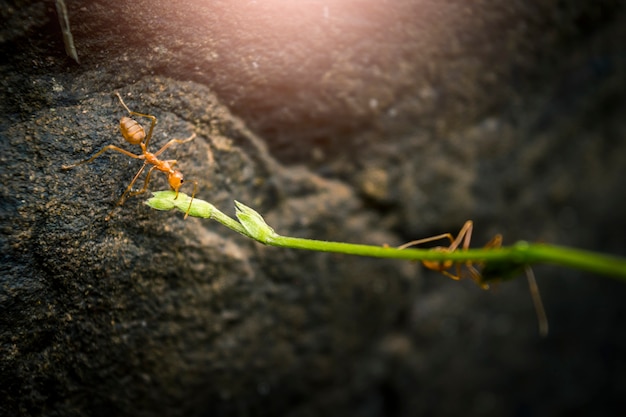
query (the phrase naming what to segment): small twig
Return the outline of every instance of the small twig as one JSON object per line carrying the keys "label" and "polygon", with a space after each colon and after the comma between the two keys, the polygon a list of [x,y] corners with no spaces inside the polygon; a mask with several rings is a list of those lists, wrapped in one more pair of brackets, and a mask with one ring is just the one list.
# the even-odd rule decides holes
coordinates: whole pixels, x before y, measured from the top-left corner
{"label": "small twig", "polygon": [[72,58],[78,63],[80,63],[74,43],[73,37],[70,28],[69,17],[67,9],[64,0],[56,0],[55,3],[60,24],[63,36],[64,43],[66,54]]}
{"label": "small twig", "polygon": [[[508,272],[522,270],[531,264],[542,263],[564,266],[610,276],[626,282],[626,259],[619,257],[571,248],[542,244],[532,244],[522,241],[507,247],[460,250],[449,252],[411,248],[401,249],[389,247],[325,241],[282,236],[276,233],[264,220],[260,214],[239,202],[235,202],[238,222],[221,212],[208,202],[195,198],[190,206],[190,197],[180,192],[176,199],[173,191],[153,192],[153,196],[145,203],[154,209],[163,210],[176,209],[183,212],[189,211],[189,216],[213,219],[235,231],[267,245],[290,248],[330,252],[373,257],[428,261],[479,262],[485,264],[485,268],[490,268],[490,276],[497,271]],[[501,276],[503,280],[512,276]]]}

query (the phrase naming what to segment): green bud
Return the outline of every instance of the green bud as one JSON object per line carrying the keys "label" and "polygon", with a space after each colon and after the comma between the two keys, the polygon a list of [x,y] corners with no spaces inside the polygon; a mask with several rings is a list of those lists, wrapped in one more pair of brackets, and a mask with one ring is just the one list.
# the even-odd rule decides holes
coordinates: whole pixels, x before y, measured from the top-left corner
{"label": "green bud", "polygon": [[175,208],[175,204],[173,200],[158,197],[155,196],[148,199],[145,203],[150,207],[157,210],[167,211]]}
{"label": "green bud", "polygon": [[[205,218],[210,219],[214,210],[215,209],[213,205],[203,200],[201,200],[194,198],[192,202],[191,198],[185,194],[179,193],[179,197],[175,201],[176,208],[183,213],[187,213],[187,210],[189,210],[189,216]],[[192,206],[190,208],[190,201]]]}
{"label": "green bud", "polygon": [[239,202],[235,200],[236,212],[236,216],[241,224],[249,234],[252,237],[262,243],[270,243],[274,237],[278,236],[275,232],[265,221],[259,213]]}

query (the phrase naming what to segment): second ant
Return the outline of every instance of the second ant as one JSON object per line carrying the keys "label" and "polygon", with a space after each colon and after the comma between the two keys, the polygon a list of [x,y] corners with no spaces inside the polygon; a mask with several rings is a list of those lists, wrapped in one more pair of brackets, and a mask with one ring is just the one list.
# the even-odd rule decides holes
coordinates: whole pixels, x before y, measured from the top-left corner
{"label": "second ant", "polygon": [[[135,175],[105,220],[109,221],[116,207],[121,206],[128,196],[134,196],[146,192],[152,172],[156,169],[166,174],[171,189],[176,192],[176,199],[184,180],[182,172],[173,168],[177,164],[177,160],[162,160],[158,157],[167,149],[174,144],[181,144],[189,142],[196,137],[195,133],[185,139],[172,139],[154,153],[149,152],[148,148],[157,119],[155,116],[132,111],[127,107],[119,93],[115,93],[124,109],[132,116],[146,117],[152,121],[147,136],[142,126],[136,121],[129,117],[122,117],[120,121],[120,130],[124,139],[130,144],[140,146],[142,154],[135,154],[112,144],[106,146],[89,158],[74,164],[62,165],[62,169],[67,170],[91,162],[108,150],[116,151],[132,158],[145,160],[143,165]],[[137,191],[132,191],[132,187],[148,165],[152,165],[146,175],[143,187]],[[187,218],[197,187],[197,181],[193,181],[194,187],[190,203],[184,218]]]}
{"label": "second ant", "polygon": [[[471,279],[479,286],[484,289],[489,289],[489,283],[511,277],[523,268],[527,277],[534,306],[537,314],[540,334],[545,337],[548,333],[548,321],[535,278],[531,268],[527,265],[511,264],[507,263],[491,264],[478,263],[469,261],[463,262],[454,262],[450,260],[442,261],[434,261],[424,260],[423,264],[426,268],[436,271],[454,280],[459,280],[463,278],[461,267],[465,267]],[[398,249],[405,249],[409,247],[444,239],[449,240],[450,245],[446,247],[438,246],[430,250],[450,253],[460,249],[465,250],[469,249],[473,227],[473,221],[467,220],[455,239],[451,233],[447,233],[408,242],[398,247]],[[502,247],[502,235],[496,234],[484,247],[485,249],[498,248]],[[448,271],[455,266],[455,273]]]}

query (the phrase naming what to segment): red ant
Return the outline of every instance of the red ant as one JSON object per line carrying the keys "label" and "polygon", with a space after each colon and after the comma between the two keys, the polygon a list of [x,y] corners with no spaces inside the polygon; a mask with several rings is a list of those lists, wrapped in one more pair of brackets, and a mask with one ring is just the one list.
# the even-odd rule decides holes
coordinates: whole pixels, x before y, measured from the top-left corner
{"label": "red ant", "polygon": [[[158,156],[175,143],[181,144],[189,142],[196,137],[195,133],[186,139],[172,139],[154,153],[148,152],[148,146],[157,120],[155,116],[132,111],[127,107],[119,93],[115,93],[124,109],[131,115],[148,118],[152,121],[147,136],[143,127],[136,121],[129,117],[122,117],[120,121],[120,130],[124,138],[128,143],[140,146],[142,153],[138,155],[111,144],[106,146],[86,160],[70,165],[62,165],[62,169],[67,170],[92,161],[108,150],[113,150],[135,159],[143,159],[144,163],[132,180],[114,207],[104,220],[108,221],[111,217],[114,209],[124,203],[127,196],[134,196],[146,192],[152,171],[156,169],[166,174],[170,188],[176,192],[176,199],[184,181],[182,173],[172,167],[178,162],[174,160],[160,160]],[[143,188],[138,191],[131,192],[133,186],[148,164],[152,165],[146,175]],[[186,213],[184,217],[186,219],[191,208],[191,204],[195,195],[198,181],[194,181],[194,190]]]}
{"label": "red ant", "polygon": [[[459,280],[463,278],[461,268],[464,265],[473,281],[483,289],[489,289],[489,282],[511,278],[523,268],[526,273],[533,302],[538,318],[540,332],[544,337],[548,332],[548,322],[534,274],[529,266],[508,262],[501,262],[485,264],[469,261],[460,263],[449,260],[440,261],[423,260],[423,265],[427,268],[439,272],[452,279]],[[451,233],[447,233],[408,242],[398,247],[399,250],[429,242],[445,239],[450,240],[450,247],[435,247],[431,250],[449,253],[454,252],[462,244],[463,251],[469,249],[470,242],[473,229],[473,221],[467,220],[455,239]],[[502,247],[502,235],[497,234],[485,245],[485,249]],[[456,275],[448,271],[456,265]]]}

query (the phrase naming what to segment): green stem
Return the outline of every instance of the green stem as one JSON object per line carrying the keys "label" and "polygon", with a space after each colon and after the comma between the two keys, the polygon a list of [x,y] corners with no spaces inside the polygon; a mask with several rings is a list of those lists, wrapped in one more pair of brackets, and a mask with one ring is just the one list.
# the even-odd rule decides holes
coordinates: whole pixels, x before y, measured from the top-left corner
{"label": "green stem", "polygon": [[600,274],[612,276],[626,281],[626,259],[620,257],[609,255],[578,249],[566,247],[544,244],[534,244],[528,246],[525,250],[529,263],[549,263],[588,271]]}
{"label": "green stem", "polygon": [[545,263],[574,268],[611,276],[626,280],[626,259],[583,250],[544,244],[531,244],[521,241],[509,247],[486,249],[478,249],[460,250],[449,253],[424,249],[405,249],[399,250],[394,248],[335,242],[280,236],[276,236],[271,241],[262,242],[272,246],[330,252],[373,257],[415,260],[438,261],[450,260],[457,262],[506,262],[515,265],[522,265],[538,263]]}
{"label": "green stem", "polygon": [[537,263],[546,263],[574,268],[611,276],[626,281],[626,258],[602,254],[584,250],[544,244],[531,244],[522,241],[508,247],[460,250],[449,252],[412,248],[400,249],[389,247],[327,241],[281,236],[272,229],[257,212],[239,202],[235,202],[239,222],[224,214],[209,203],[195,198],[191,201],[187,195],[180,193],[176,199],[173,191],[161,191],[153,193],[153,197],[146,202],[150,207],[160,210],[170,210],[175,208],[191,216],[214,219],[230,229],[263,243],[272,246],[384,258],[426,261],[443,261],[481,263],[486,265],[483,272],[485,282],[496,277],[501,278],[519,271],[524,266]]}

